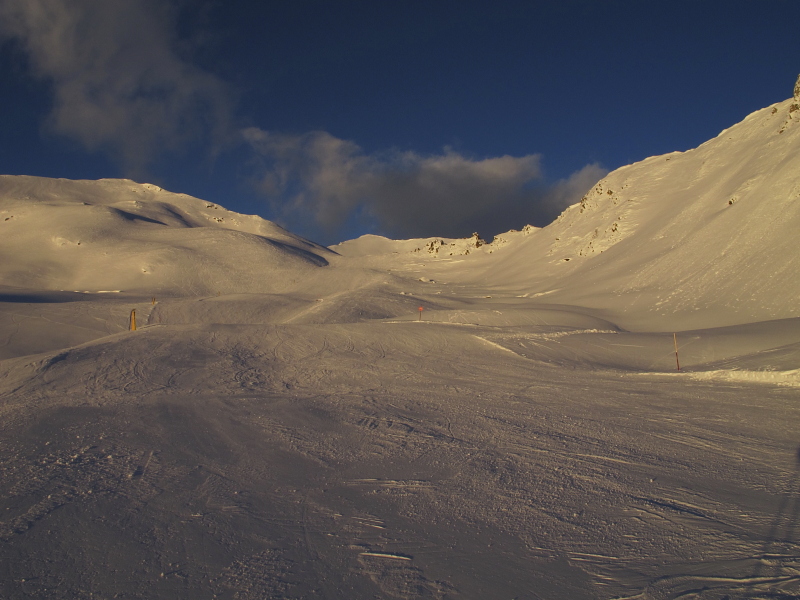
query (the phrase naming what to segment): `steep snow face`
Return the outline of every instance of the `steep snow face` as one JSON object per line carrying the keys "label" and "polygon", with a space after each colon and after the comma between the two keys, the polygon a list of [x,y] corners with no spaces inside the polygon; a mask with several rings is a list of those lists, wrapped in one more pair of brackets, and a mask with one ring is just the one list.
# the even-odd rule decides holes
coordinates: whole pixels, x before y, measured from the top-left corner
{"label": "steep snow face", "polygon": [[568,208],[553,224],[526,237],[520,236],[484,260],[488,263],[479,276],[486,283],[514,288],[527,295],[546,294],[554,300],[626,313],[632,324],[644,320],[652,327],[696,327],[793,317],[800,313],[800,180],[800,104],[792,98],[759,111],[694,150],[655,157],[618,169],[599,182],[580,202]]}
{"label": "steep snow face", "polygon": [[122,290],[149,293],[199,294],[256,291],[275,291],[281,280],[270,275],[277,271],[299,271],[326,264],[333,253],[256,216],[242,215],[187,195],[170,193],[150,184],[139,184],[126,180],[75,181],[19,176],[0,176],[0,285],[47,290],[106,291]]}

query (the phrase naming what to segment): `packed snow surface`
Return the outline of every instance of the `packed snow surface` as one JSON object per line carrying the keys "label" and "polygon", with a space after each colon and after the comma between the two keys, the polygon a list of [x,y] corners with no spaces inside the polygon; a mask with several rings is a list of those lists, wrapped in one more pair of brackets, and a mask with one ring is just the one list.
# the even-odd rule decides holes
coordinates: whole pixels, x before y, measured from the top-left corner
{"label": "packed snow surface", "polygon": [[658,157],[613,172],[546,229],[527,227],[485,243],[478,237],[395,241],[370,235],[325,249],[257,217],[234,214],[217,205],[127,180],[76,181],[0,176],[0,597],[188,599],[341,598],[535,599],[800,598],[800,261],[800,112],[792,99],[759,111],[695,150]]}

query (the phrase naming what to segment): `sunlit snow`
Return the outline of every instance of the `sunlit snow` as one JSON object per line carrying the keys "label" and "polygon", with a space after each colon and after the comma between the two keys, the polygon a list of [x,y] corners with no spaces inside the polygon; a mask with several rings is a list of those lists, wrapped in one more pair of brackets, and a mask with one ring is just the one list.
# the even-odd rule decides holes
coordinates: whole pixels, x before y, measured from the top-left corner
{"label": "sunlit snow", "polygon": [[613,172],[547,228],[525,227],[485,243],[478,237],[394,241],[370,235],[325,249],[258,217],[235,214],[216,204],[125,180],[76,181],[0,176],[0,596],[7,598],[507,598],[790,598],[800,596],[800,233],[800,111],[794,98],[759,111],[696,149],[648,159]]}

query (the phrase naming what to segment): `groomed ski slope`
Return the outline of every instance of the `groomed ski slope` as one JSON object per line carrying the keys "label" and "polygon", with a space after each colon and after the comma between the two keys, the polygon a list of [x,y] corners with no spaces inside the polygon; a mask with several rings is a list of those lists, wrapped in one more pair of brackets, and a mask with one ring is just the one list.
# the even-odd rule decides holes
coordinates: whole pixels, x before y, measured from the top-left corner
{"label": "groomed ski slope", "polygon": [[[757,113],[698,149],[619,169],[550,227],[509,233],[487,246],[473,240],[354,240],[327,250],[260,220],[130,182],[73,182],[3,177],[0,294],[0,597],[188,599],[339,598],[537,599],[790,598],[800,596],[800,374],[800,319],[797,302],[797,153],[777,158],[798,143],[790,101]],[[694,192],[693,202],[662,195],[679,185]],[[606,231],[604,222],[623,209],[626,226]],[[760,193],[727,198],[745,182]],[[137,331],[129,331],[130,310],[136,310]],[[689,176],[704,160],[711,171]],[[778,166],[761,178],[765,160]]]}
{"label": "groomed ski slope", "polygon": [[[30,594],[58,598],[94,596],[141,598],[373,598],[623,598],[790,597],[798,593],[797,511],[800,500],[797,379],[769,380],[796,363],[799,335],[797,321],[678,334],[683,372],[675,372],[671,334],[625,333],[599,318],[563,309],[519,309],[495,299],[455,300],[438,296],[441,308],[394,318],[356,322],[212,323],[204,303],[242,314],[252,298],[173,299],[139,307],[144,326],[59,351],[2,361],[2,587],[4,598]],[[758,383],[713,377],[721,368],[724,373],[763,373]],[[430,297],[409,291],[416,303],[431,306]],[[87,300],[96,309],[115,300]]]}

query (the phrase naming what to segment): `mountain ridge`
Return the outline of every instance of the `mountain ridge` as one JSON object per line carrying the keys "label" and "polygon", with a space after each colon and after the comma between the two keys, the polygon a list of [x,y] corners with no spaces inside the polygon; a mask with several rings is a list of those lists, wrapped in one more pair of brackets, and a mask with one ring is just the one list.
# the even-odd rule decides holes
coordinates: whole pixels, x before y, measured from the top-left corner
{"label": "mountain ridge", "polygon": [[641,310],[653,317],[664,317],[666,327],[684,319],[687,326],[702,326],[710,322],[721,325],[798,316],[800,292],[800,254],[795,250],[800,227],[800,116],[793,98],[755,112],[697,148],[649,158],[616,170],[598,182],[579,202],[567,208],[552,224],[495,248],[493,243],[484,248],[486,264],[475,279],[526,295],[548,295],[549,299],[622,312]]}
{"label": "mountain ridge", "polygon": [[126,180],[73,181],[19,176],[0,176],[1,285],[44,290],[117,291],[197,296],[225,293],[280,293],[290,291],[298,278],[314,277],[314,268],[335,262],[338,268],[351,267],[347,277],[325,275],[318,286],[347,286],[357,280],[375,283],[377,275],[354,275],[356,269],[407,274],[424,282],[440,280],[486,287],[502,294],[598,310],[632,327],[684,329],[797,317],[800,294],[800,254],[796,250],[800,220],[800,107],[795,97],[754,112],[695,149],[648,158],[612,171],[547,227],[506,232],[487,245],[477,235],[457,241],[443,238],[395,240],[370,235],[325,248],[257,216],[237,214],[213,203]]}
{"label": "mountain ridge", "polygon": [[276,270],[299,269],[326,265],[335,253],[257,216],[238,214],[215,204],[186,195],[169,192],[151,184],[141,184],[126,180],[103,179],[98,181],[37,178],[29,176],[0,176],[0,226],[4,227],[0,247],[0,284],[46,290],[117,291],[202,295],[231,290],[269,292],[281,289],[278,280],[249,273],[241,267],[244,262],[266,273]]}

